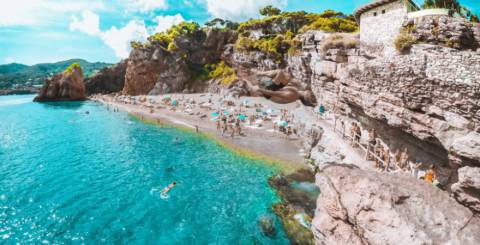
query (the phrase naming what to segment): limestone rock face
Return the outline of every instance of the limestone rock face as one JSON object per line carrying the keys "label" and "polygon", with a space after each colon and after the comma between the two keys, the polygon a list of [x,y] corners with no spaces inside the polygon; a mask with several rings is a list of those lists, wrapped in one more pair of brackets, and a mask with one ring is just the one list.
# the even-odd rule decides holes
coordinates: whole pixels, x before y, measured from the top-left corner
{"label": "limestone rock face", "polygon": [[85,80],[86,91],[87,95],[99,93],[107,94],[108,93],[119,92],[123,89],[125,81],[125,77],[127,62],[127,60],[124,60],[119,63],[111,67],[105,68],[101,70],[93,76]]}
{"label": "limestone rock face", "polygon": [[458,182],[452,186],[452,190],[456,199],[461,203],[475,211],[480,213],[480,168],[476,167],[471,167],[467,166],[459,169],[458,172]]}
{"label": "limestone rock face", "polygon": [[317,244],[478,244],[480,240],[480,219],[467,208],[459,204],[444,192],[422,181],[413,179],[409,176],[397,175],[393,176],[375,172],[364,171],[349,165],[330,165],[322,170],[316,177],[316,182],[321,191],[317,204],[316,214],[312,224],[312,228]]}
{"label": "limestone rock face", "polygon": [[[335,48],[326,50],[321,49],[328,38],[328,34],[305,33],[304,52],[308,52],[311,58],[310,64],[312,72],[311,88],[320,102],[328,108],[336,108],[338,113],[357,119],[365,129],[375,128],[381,139],[393,150],[408,148],[411,156],[410,160],[435,165],[442,169],[438,177],[447,190],[458,180],[457,169],[466,166],[480,167],[479,133],[480,113],[480,55],[478,51],[466,50],[452,48],[442,45],[422,44],[414,45],[408,54],[380,57],[372,56],[361,49],[338,50]],[[472,43],[472,34],[466,23],[455,20],[447,20],[440,28],[444,33],[455,32],[458,39]],[[426,28],[421,25],[417,29],[418,36]],[[426,41],[433,42],[430,36],[424,36]],[[462,26],[457,30],[451,26]],[[473,192],[464,192],[465,195]]]}
{"label": "limestone rock face", "polygon": [[82,68],[76,66],[72,68],[72,70],[57,74],[52,78],[45,81],[43,86],[38,95],[34,99],[35,102],[61,101],[65,101],[86,100],[85,85],[83,79],[83,75]]}
{"label": "limestone rock face", "polygon": [[174,41],[177,50],[173,52],[167,50],[159,45],[153,44],[147,47],[136,49],[131,52],[127,64],[123,93],[128,95],[155,94],[181,92],[203,92],[207,90],[208,84],[203,81],[195,81],[195,69],[206,64],[215,64],[219,61],[226,44],[235,42],[236,34],[230,31],[226,32],[218,30],[210,30],[203,37],[203,33],[194,34],[197,38],[176,37]]}

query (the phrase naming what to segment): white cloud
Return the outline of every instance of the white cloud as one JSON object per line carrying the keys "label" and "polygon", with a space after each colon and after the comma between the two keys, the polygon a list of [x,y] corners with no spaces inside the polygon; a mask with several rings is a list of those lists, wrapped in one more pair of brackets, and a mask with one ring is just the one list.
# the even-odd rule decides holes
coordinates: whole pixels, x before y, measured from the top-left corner
{"label": "white cloud", "polygon": [[112,49],[118,58],[127,58],[131,50],[130,43],[132,41],[138,41],[145,42],[150,34],[167,30],[170,27],[183,21],[184,19],[181,14],[178,14],[170,16],[158,16],[154,19],[157,24],[156,28],[148,29],[143,21],[135,20],[130,21],[127,25],[119,28],[114,26],[106,31],[100,31],[100,17],[96,14],[87,10],[82,12],[82,17],[72,16],[72,20],[70,24],[70,31],[79,31],[92,36],[96,36],[102,39],[103,42]]}
{"label": "white cloud", "polygon": [[99,16],[92,12],[88,10],[84,10],[82,14],[82,20],[79,20],[76,16],[72,16],[72,21],[70,24],[70,31],[73,31],[78,30],[93,36],[98,35],[100,34],[100,30],[99,25],[100,25]]}
{"label": "white cloud", "polygon": [[286,6],[288,0],[206,0],[207,8],[208,12],[214,17],[231,20],[237,21],[244,20],[255,17],[259,17],[259,9],[265,6],[270,5],[276,6],[281,8]]}
{"label": "white cloud", "polygon": [[100,1],[96,1],[78,0],[74,2],[65,0],[16,0],[14,1],[2,1],[0,9],[0,26],[17,26],[36,25],[40,25],[48,21],[58,20],[58,15],[64,13],[70,13],[85,10],[94,10],[105,9],[105,5]]}
{"label": "white cloud", "polygon": [[150,12],[157,9],[165,9],[168,7],[167,0],[132,0],[134,1],[129,1],[128,6],[132,11],[149,12]]}
{"label": "white cloud", "polygon": [[15,60],[11,57],[7,57],[4,59],[5,63],[5,64],[9,64],[14,62]]}
{"label": "white cloud", "polygon": [[116,56],[120,58],[127,58],[131,50],[130,45],[130,41],[145,41],[148,36],[148,33],[146,28],[144,22],[135,20],[131,21],[125,26],[119,29],[113,27],[109,30],[103,33],[101,33],[101,37],[105,44],[112,48]]}
{"label": "white cloud", "polygon": [[184,21],[186,21],[185,20],[181,14],[175,14],[177,15],[168,16],[170,15],[162,16],[157,16],[155,22],[156,20],[157,26],[154,32],[161,32],[165,31],[174,25],[176,25]]}

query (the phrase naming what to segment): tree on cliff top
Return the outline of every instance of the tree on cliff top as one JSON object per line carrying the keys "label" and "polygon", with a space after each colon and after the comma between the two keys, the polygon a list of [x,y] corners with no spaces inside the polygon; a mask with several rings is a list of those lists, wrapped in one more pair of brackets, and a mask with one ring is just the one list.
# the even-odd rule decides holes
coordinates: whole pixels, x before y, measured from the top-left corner
{"label": "tree on cliff top", "polygon": [[265,7],[260,9],[260,14],[263,16],[272,16],[279,15],[281,12],[282,11],[278,8],[271,6],[273,5],[269,5]]}
{"label": "tree on cliff top", "polygon": [[78,63],[72,63],[70,66],[65,69],[63,73],[66,75],[68,75],[72,73],[75,69],[79,69],[79,70],[83,75],[83,72],[80,64]]}

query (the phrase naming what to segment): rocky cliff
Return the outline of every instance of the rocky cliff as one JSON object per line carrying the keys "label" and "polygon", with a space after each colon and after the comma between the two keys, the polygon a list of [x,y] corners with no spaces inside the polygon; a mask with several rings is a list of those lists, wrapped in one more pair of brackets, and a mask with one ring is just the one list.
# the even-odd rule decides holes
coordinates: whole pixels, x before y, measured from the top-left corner
{"label": "rocky cliff", "polygon": [[[149,43],[135,48],[126,62],[124,93],[130,95],[181,92],[220,92],[218,79],[205,76],[205,68],[220,62],[234,71],[232,83],[223,88],[237,95],[264,96],[280,103],[288,103],[298,99],[310,106],[321,104],[341,115],[359,121],[364,130],[375,128],[380,138],[392,151],[408,148],[411,161],[437,165],[440,182],[445,186],[446,193],[406,176],[377,174],[346,167],[327,168],[316,178],[323,195],[319,198],[314,230],[318,243],[398,244],[407,239],[412,243],[439,243],[470,244],[480,239],[474,231],[479,225],[478,218],[472,214],[480,212],[480,70],[480,28],[462,19],[443,17],[424,17],[404,22],[404,28],[415,42],[404,51],[388,57],[361,45],[357,34],[320,31],[306,31],[291,38],[286,32],[300,28],[295,25],[285,27],[274,17],[271,24],[253,21],[250,29],[240,28],[239,32],[228,30],[210,29],[206,32],[195,30],[186,35],[176,36],[167,46],[165,41]],[[311,117],[308,125],[299,132],[306,140],[304,147],[308,156],[312,152],[321,158],[316,163],[322,166],[345,161],[345,155],[337,154],[339,149],[328,149],[333,143],[315,123],[315,117]],[[462,206],[452,200],[457,200]]]}
{"label": "rocky cliff", "polygon": [[104,68],[97,73],[93,76],[85,80],[85,84],[86,90],[87,95],[90,95],[98,93],[106,94],[114,92],[119,92],[123,90],[125,82],[125,78],[127,63],[126,59],[111,67]]}
{"label": "rocky cliff", "polygon": [[201,31],[195,31],[190,35],[181,35],[175,38],[172,44],[175,50],[168,50],[160,44],[153,43],[145,47],[137,48],[133,50],[128,58],[123,93],[129,95],[170,93],[181,92],[202,92],[207,90],[208,82],[199,80],[198,78],[204,65],[218,63],[226,45],[235,41],[236,33],[229,31],[223,31],[215,29],[211,29],[205,33]]}
{"label": "rocky cliff", "polygon": [[43,86],[38,95],[33,100],[37,102],[58,101],[81,100],[86,100],[85,85],[83,79],[83,71],[79,64],[74,64],[69,67],[63,72],[56,75],[52,78],[46,80]]}
{"label": "rocky cliff", "polygon": [[413,179],[409,176],[394,174],[383,174],[361,170],[354,166],[344,165],[331,165],[324,168],[317,176],[316,182],[321,190],[317,203],[316,215],[312,224],[312,228],[317,244],[477,244],[480,239],[480,218],[476,216],[467,208],[460,205],[446,193],[429,185],[423,181]]}
{"label": "rocky cliff", "polygon": [[[311,81],[314,92],[321,103],[331,107],[336,106],[345,114],[360,121],[365,129],[375,128],[384,142],[393,150],[408,148],[413,161],[436,164],[441,170],[440,179],[449,191],[453,191],[458,200],[474,210],[478,211],[480,191],[471,181],[465,180],[465,175],[460,174],[462,168],[468,167],[472,170],[480,168],[480,135],[479,130],[480,110],[480,52],[470,49],[463,49],[472,46],[474,42],[470,40],[469,45],[453,48],[441,45],[442,41],[434,40],[435,44],[415,44],[407,54],[398,54],[392,57],[376,57],[362,49],[326,48],[330,35],[323,33],[310,33],[305,39],[305,51],[311,54],[312,79]],[[444,32],[453,37],[457,37],[473,32],[462,28],[456,28],[457,32]],[[476,171],[471,171],[469,179],[479,180],[480,176],[476,175]],[[454,182],[459,186],[469,185],[469,187],[449,189]],[[443,21],[449,25],[453,22]]]}

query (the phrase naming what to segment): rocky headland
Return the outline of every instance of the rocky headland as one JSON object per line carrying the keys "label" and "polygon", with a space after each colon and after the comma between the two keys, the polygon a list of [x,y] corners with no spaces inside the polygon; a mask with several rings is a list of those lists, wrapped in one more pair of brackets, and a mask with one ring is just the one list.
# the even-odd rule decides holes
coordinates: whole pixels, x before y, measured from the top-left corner
{"label": "rocky headland", "polygon": [[74,63],[65,70],[64,72],[57,74],[50,79],[46,80],[38,95],[34,98],[34,102],[64,101],[86,100],[86,92],[82,68],[78,64]]}
{"label": "rocky headland", "polygon": [[[374,46],[367,44],[358,33],[357,20],[338,12],[328,11],[321,14],[287,13],[241,23],[237,28],[218,27],[200,28],[196,23],[183,23],[164,33],[157,33],[146,43],[132,43],[131,56],[114,67],[102,70],[97,76],[87,81],[87,94],[116,92],[110,98],[112,103],[135,102],[128,107],[145,108],[145,112],[162,109],[146,102],[136,104],[141,96],[152,96],[170,93],[207,93],[234,99],[244,96],[263,97],[279,104],[298,103],[290,112],[295,116],[295,126],[303,158],[317,170],[316,183],[321,192],[314,212],[307,207],[300,208],[314,219],[311,227],[316,244],[435,244],[440,243],[463,244],[477,244],[480,240],[478,236],[480,205],[480,53],[480,26],[458,17],[440,16],[405,17],[395,42]],[[375,140],[390,152],[407,149],[409,162],[420,163],[421,170],[427,171],[432,165],[436,168],[435,179],[443,189],[412,176],[404,170],[387,167],[381,170],[374,167],[375,162],[365,160],[365,154],[348,139],[351,122],[359,123],[362,134],[357,144],[367,146],[369,130],[374,129],[378,135]],[[282,198],[292,205],[288,207],[277,206],[276,212],[291,216],[289,208],[297,205],[298,198],[289,199],[287,195]],[[328,120],[317,117],[320,104],[331,116]],[[271,182],[282,190],[283,181]],[[165,111],[164,115],[176,115]]]}

